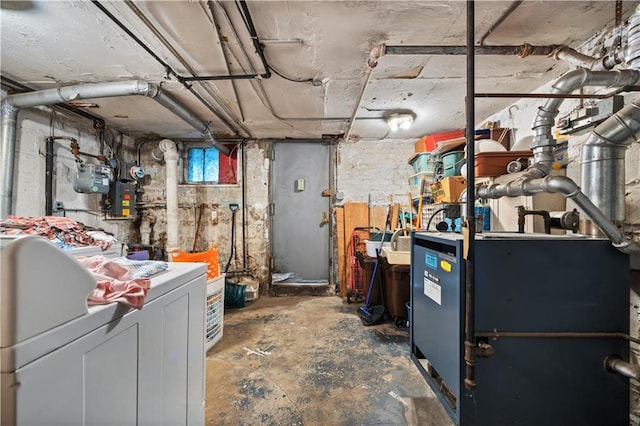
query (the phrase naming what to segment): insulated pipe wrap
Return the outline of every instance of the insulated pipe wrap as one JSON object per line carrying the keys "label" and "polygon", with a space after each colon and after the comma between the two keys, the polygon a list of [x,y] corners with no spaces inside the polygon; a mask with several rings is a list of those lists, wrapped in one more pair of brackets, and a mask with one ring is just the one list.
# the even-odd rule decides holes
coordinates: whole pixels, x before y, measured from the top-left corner
{"label": "insulated pipe wrap", "polygon": [[6,97],[2,103],[2,127],[0,143],[0,162],[4,167],[0,177],[0,219],[11,213],[14,163],[15,158],[17,115],[20,108],[49,105],[84,99],[139,95],[153,98],[200,132],[203,138],[212,144],[222,153],[229,155],[231,151],[223,145],[218,144],[208,128],[208,124],[198,118],[179,103],[163,92],[160,87],[156,84],[140,80],[76,85],[12,95]]}
{"label": "insulated pipe wrap", "polygon": [[114,97],[130,95],[136,95],[149,96],[154,92],[151,84],[147,82],[138,80],[128,81],[76,85],[12,95],[7,97],[5,101],[18,108],[25,108],[37,106],[50,105],[83,99]]}

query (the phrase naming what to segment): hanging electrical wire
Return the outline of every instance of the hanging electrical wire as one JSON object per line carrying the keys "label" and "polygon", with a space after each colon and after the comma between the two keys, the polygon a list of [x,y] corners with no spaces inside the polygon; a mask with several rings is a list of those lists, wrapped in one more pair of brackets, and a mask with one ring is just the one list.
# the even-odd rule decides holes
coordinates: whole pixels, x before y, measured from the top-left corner
{"label": "hanging electrical wire", "polygon": [[285,75],[276,69],[271,65],[269,64],[268,66],[271,71],[280,77],[288,81],[298,83],[309,83],[314,81],[314,78],[296,79]]}

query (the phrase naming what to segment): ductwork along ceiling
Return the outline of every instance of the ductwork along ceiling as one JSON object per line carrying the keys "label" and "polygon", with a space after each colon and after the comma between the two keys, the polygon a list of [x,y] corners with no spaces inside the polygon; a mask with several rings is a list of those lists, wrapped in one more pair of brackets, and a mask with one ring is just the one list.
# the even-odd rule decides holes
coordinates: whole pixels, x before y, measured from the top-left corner
{"label": "ductwork along ceiling", "polygon": [[[385,1],[376,1],[3,1],[1,5],[1,71],[4,82],[11,81],[33,90],[49,89],[76,84],[134,80],[154,82],[208,125],[216,137],[279,138],[315,138],[349,133],[351,137],[378,139],[389,138],[417,138],[425,134],[464,127],[465,55],[394,54],[394,47],[421,46],[462,46],[465,42],[465,1]],[[566,45],[578,50],[585,41],[597,37],[615,25],[615,1],[480,1],[476,3],[476,40],[485,46]],[[200,137],[200,132],[146,96],[80,100],[74,105],[104,119],[108,125],[135,136],[150,135],[173,138]],[[543,54],[521,58],[511,54],[476,56],[476,91],[482,93],[509,92],[528,93],[568,71],[571,65]],[[389,135],[384,118],[396,111],[409,111],[416,116],[413,127]],[[513,103],[511,98],[479,98],[476,102],[476,117],[485,117]],[[373,48],[384,44],[388,49],[371,69],[367,64]],[[622,2],[622,18],[630,16],[637,2]],[[192,77],[221,76],[221,80],[193,81]],[[226,79],[228,75],[244,75],[237,79]]]}

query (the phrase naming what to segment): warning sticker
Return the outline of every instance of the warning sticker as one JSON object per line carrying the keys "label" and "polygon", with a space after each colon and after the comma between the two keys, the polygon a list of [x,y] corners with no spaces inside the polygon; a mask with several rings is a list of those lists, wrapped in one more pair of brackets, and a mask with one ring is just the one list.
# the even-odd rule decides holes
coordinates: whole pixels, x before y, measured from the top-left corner
{"label": "warning sticker", "polygon": [[441,286],[433,281],[425,277],[424,280],[424,294],[435,302],[439,305],[441,305]]}
{"label": "warning sticker", "polygon": [[451,272],[452,268],[452,264],[444,260],[443,259],[440,263],[441,269],[447,272]]}

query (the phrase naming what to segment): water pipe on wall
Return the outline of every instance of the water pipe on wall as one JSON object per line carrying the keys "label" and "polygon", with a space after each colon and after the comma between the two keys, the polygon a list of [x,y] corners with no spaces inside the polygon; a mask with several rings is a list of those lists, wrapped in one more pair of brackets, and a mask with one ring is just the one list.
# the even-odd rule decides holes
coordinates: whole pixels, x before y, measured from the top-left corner
{"label": "water pipe on wall", "polygon": [[165,163],[166,185],[167,231],[166,251],[168,252],[173,249],[180,248],[179,243],[178,195],[178,161],[179,157],[176,143],[168,139],[164,139],[159,142],[158,147],[151,153],[155,160],[162,158]]}

